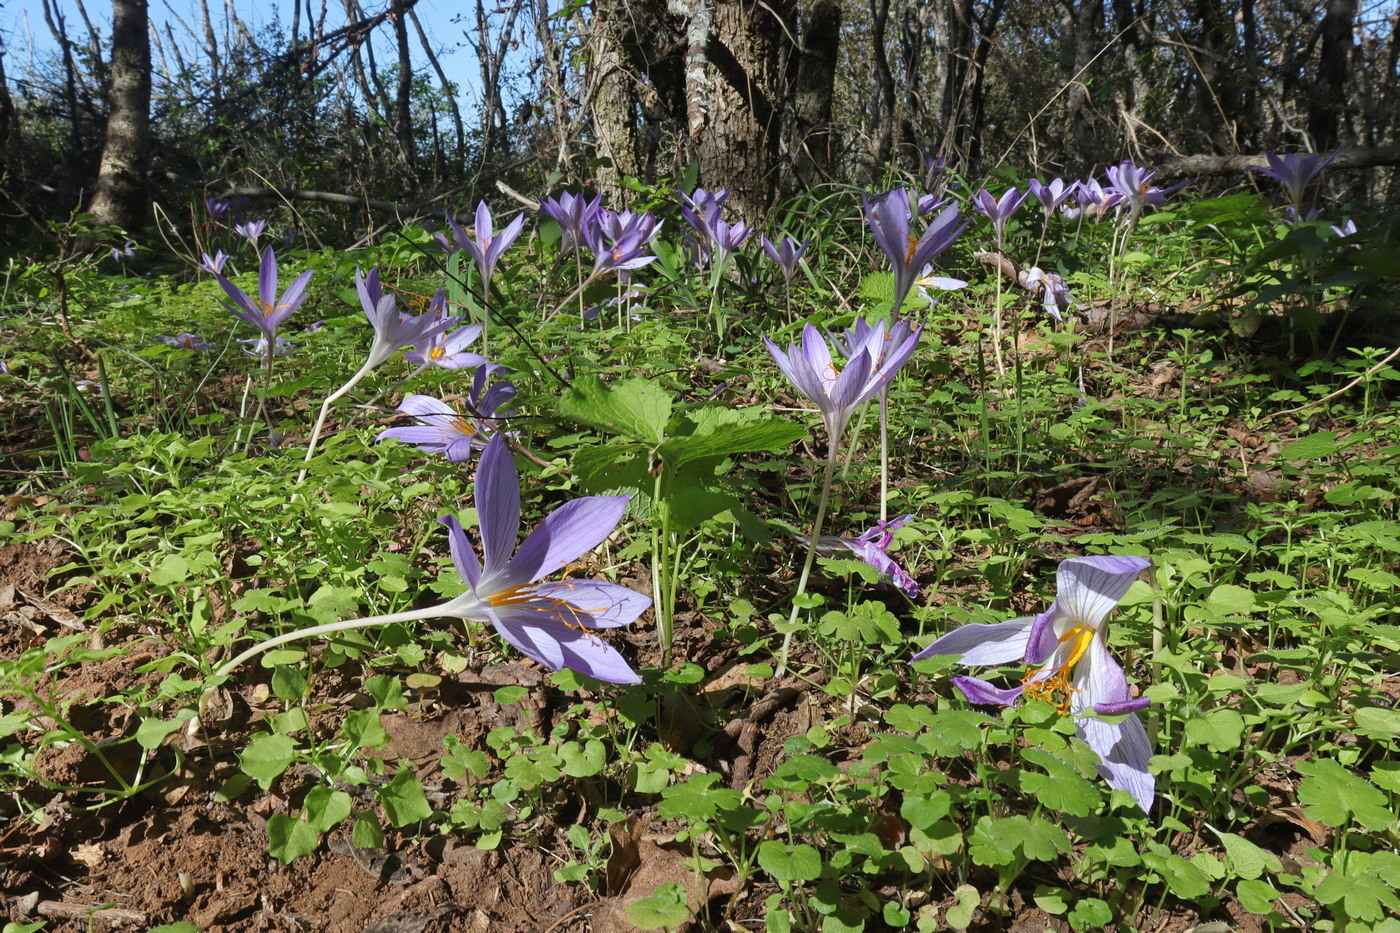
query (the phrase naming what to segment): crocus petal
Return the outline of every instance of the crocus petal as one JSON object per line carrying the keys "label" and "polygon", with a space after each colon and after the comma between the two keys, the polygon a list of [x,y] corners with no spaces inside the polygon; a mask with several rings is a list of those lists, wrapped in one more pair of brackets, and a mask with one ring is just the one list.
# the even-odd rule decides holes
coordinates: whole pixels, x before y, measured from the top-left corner
{"label": "crocus petal", "polygon": [[1151,745],[1144,728],[1138,717],[1134,714],[1116,725],[1092,718],[1082,718],[1077,721],[1078,735],[1100,758],[1099,772],[1111,787],[1129,792],[1145,813],[1150,811],[1155,789],[1155,779],[1148,768],[1152,753]]}
{"label": "crocus petal", "polygon": [[[595,548],[610,535],[624,514],[629,496],[603,497],[599,496],[575,499],[563,504],[543,520],[526,539],[502,576],[494,582],[503,587],[516,586],[535,581],[548,574],[561,569]],[[486,468],[484,454],[481,469]]]}
{"label": "crocus petal", "polygon": [[1149,562],[1139,557],[1121,556],[1092,556],[1065,560],[1061,563],[1057,576],[1058,589],[1056,603],[1062,613],[1098,628],[1128,590],[1141,571],[1149,567]]}
{"label": "crocus petal", "polygon": [[451,432],[439,427],[419,425],[412,425],[386,429],[377,435],[376,440],[393,439],[403,444],[417,447],[425,453],[441,453],[446,450]]}
{"label": "crocus petal", "polygon": [[603,681],[617,683],[640,683],[641,679],[617,651],[597,636],[571,627],[549,615],[531,608],[517,607],[497,607],[494,612],[497,628],[503,637],[522,652],[555,671],[566,667]]}
{"label": "crocus petal", "polygon": [[1080,715],[1090,710],[1107,715],[1130,711],[1148,705],[1146,700],[1135,700],[1131,696],[1124,671],[1107,649],[1103,635],[1098,632],[1091,642],[1087,654],[1075,668],[1074,686],[1075,690],[1071,697],[1071,714]]}
{"label": "crocus petal", "polygon": [[449,548],[457,573],[474,589],[480,581],[482,572],[478,559],[456,517],[451,515],[439,517],[438,522],[446,526],[449,533]]}
{"label": "crocus petal", "polygon": [[517,472],[510,449],[498,433],[485,448],[478,467],[474,497],[482,538],[484,575],[493,578],[507,569],[520,527],[520,491]]}
{"label": "crocus petal", "polygon": [[434,421],[438,418],[452,419],[458,417],[458,413],[450,406],[440,400],[433,397],[419,394],[411,394],[405,398],[398,407],[399,412],[428,420]]}
{"label": "crocus petal", "polygon": [[1027,617],[996,624],[972,624],[963,626],[942,636],[911,658],[911,662],[922,660],[933,655],[960,655],[961,663],[977,666],[1005,664],[1017,661],[1023,656],[1030,627],[1034,619]]}
{"label": "crocus petal", "polygon": [[1024,687],[1000,688],[981,679],[968,676],[953,677],[951,682],[972,704],[1012,706],[1018,701]]}
{"label": "crocus petal", "polygon": [[628,588],[604,581],[568,579],[562,581],[539,583],[533,587],[534,593],[543,598],[565,602],[592,617],[586,624],[589,628],[609,628],[627,625],[636,620],[652,603],[651,598]]}
{"label": "crocus petal", "polygon": [[448,441],[444,452],[447,460],[452,463],[464,463],[469,461],[474,450],[481,446],[477,439],[479,435],[459,435]]}

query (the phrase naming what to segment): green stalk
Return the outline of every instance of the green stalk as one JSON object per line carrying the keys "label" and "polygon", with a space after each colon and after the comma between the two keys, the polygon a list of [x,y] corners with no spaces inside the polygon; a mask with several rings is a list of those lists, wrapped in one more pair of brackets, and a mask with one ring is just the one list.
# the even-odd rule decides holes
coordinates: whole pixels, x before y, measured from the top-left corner
{"label": "green stalk", "polygon": [[331,405],[342,397],[375,367],[372,356],[365,363],[343,386],[324,400],[314,427],[303,463],[303,467],[297,477],[296,484],[300,484],[306,477],[308,470],[307,466],[313,457],[322,430]]}
{"label": "green stalk", "polygon": [[793,630],[800,610],[797,602],[805,592],[817,551],[817,541],[822,529],[830,497],[830,493],[839,451],[839,438],[829,438],[828,456],[824,472],[817,511],[810,534],[808,550],[793,597],[792,608],[788,622],[789,630],[785,633],[778,666],[775,676],[780,677],[786,670]]}

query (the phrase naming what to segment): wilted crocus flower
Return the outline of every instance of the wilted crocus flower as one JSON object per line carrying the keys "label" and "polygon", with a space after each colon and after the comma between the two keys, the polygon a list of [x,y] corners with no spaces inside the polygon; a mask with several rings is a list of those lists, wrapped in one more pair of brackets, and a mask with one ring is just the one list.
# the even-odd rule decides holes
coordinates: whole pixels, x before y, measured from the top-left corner
{"label": "wilted crocus flower", "polygon": [[111,258],[115,261],[123,263],[134,259],[136,255],[135,244],[133,240],[128,239],[122,248],[113,247],[110,251]]}
{"label": "wilted crocus flower", "polygon": [[981,213],[992,221],[996,240],[999,249],[1003,241],[1006,224],[1028,197],[1028,193],[1021,192],[1015,187],[1011,187],[999,198],[995,197],[985,188],[979,189],[973,198],[974,207]]}
{"label": "wilted crocus flower", "polygon": [[[651,295],[651,290],[643,286],[635,285],[629,285],[625,291],[598,304],[591,306],[584,311],[582,316],[584,321],[593,321],[606,308],[611,308],[623,305],[629,305],[634,301]],[[640,315],[633,314],[633,320],[640,319]]]}
{"label": "wilted crocus flower", "polygon": [[257,220],[241,224],[235,225],[234,231],[246,239],[256,248],[258,242],[266,227],[266,220]]}
{"label": "wilted crocus flower", "polygon": [[910,330],[906,321],[887,331],[884,322],[871,326],[860,318],[850,336],[848,362],[843,371],[836,371],[828,345],[820,332],[810,324],[805,325],[801,344],[792,344],[785,353],[766,336],[765,342],[781,371],[821,412],[832,446],[837,445],[854,410],[877,393],[909,359],[917,344],[922,328]]}
{"label": "wilted crocus flower", "polygon": [[197,265],[201,269],[212,274],[221,274],[224,266],[230,257],[222,249],[218,249],[212,258],[207,252],[201,254],[201,262]]}
{"label": "wilted crocus flower", "polygon": [[488,364],[478,367],[468,399],[470,414],[463,414],[445,402],[430,396],[414,394],[406,397],[397,410],[416,419],[419,425],[391,428],[379,433],[377,440],[393,439],[417,447],[425,453],[443,453],[449,462],[457,463],[469,461],[473,451],[484,448],[496,430],[494,418],[508,416],[497,411],[512,400],[517,391],[509,381],[498,381],[486,388],[490,373],[500,367]]}
{"label": "wilted crocus flower", "polygon": [[1057,321],[1061,321],[1063,313],[1075,307],[1077,303],[1075,297],[1060,275],[1043,271],[1038,267],[1032,267],[1025,275],[1023,286],[1034,295],[1038,290],[1047,314]]}
{"label": "wilted crocus flower", "polygon": [[495,232],[492,215],[485,201],[480,201],[476,210],[474,230],[475,237],[470,236],[449,214],[446,218],[453,232],[453,239],[450,243],[442,233],[437,236],[437,241],[448,252],[458,249],[465,250],[475,261],[483,281],[483,294],[489,294],[489,284],[501,256],[515,241],[523,229],[525,218],[523,213],[518,214],[499,234]]}
{"label": "wilted crocus flower", "polygon": [[1273,178],[1282,185],[1296,214],[1301,212],[1308,185],[1321,173],[1323,169],[1339,156],[1346,146],[1342,146],[1326,157],[1316,154],[1289,153],[1281,156],[1271,152],[1264,153],[1269,166],[1250,165],[1248,171],[1258,171]]}
{"label": "wilted crocus flower", "polygon": [[[255,338],[238,338],[237,342],[243,345],[241,349],[247,355],[261,359],[265,362],[268,355],[268,340],[265,336]],[[283,337],[276,336],[272,345],[271,357],[285,357],[293,355],[295,345]]]}
{"label": "wilted crocus flower", "polygon": [[258,328],[270,341],[281,324],[296,311],[304,300],[306,288],[312,274],[310,269],[296,278],[281,295],[277,298],[278,268],[273,249],[270,245],[263,253],[259,270],[259,297],[254,300],[221,274],[216,273],[216,278],[231,300],[226,306],[240,318]]}
{"label": "wilted crocus flower", "polygon": [[480,562],[455,516],[445,516],[439,520],[448,528],[452,559],[469,590],[439,607],[438,614],[491,624],[508,643],[552,671],[567,668],[610,683],[638,683],[641,679],[620,654],[600,638],[597,630],[630,624],[652,603],[650,598],[616,584],[573,578],[551,583],[536,582],[593,550],[611,534],[625,512],[629,496],[587,497],[566,502],[544,520],[511,557],[519,530],[520,492],[516,467],[504,439],[497,435],[487,444],[478,467],[474,494],[483,548]]}
{"label": "wilted crocus flower", "polygon": [[586,232],[595,221],[601,208],[602,194],[596,195],[591,201],[582,196],[567,192],[562,192],[555,198],[545,198],[540,202],[539,214],[556,221],[561,231],[560,252],[564,254],[584,246]]}
{"label": "wilted crocus flower", "polygon": [[796,270],[798,263],[810,245],[811,239],[810,235],[800,245],[790,236],[784,236],[781,246],[776,246],[765,236],[761,236],[761,244],[765,253],[781,270],[786,284],[790,287],[792,277]]}
{"label": "wilted crocus flower", "polygon": [[170,347],[195,351],[207,350],[212,348],[212,344],[202,341],[194,333],[186,332],[173,337],[163,335],[156,338],[160,343]]}
{"label": "wilted crocus flower", "polygon": [[1031,178],[1028,182],[1028,192],[1041,204],[1047,222],[1054,211],[1058,209],[1063,202],[1074,194],[1075,187],[1073,183],[1067,185],[1062,178],[1055,178],[1049,183],[1043,183],[1037,178]]}
{"label": "wilted crocus flower", "polygon": [[893,533],[913,518],[913,514],[906,514],[887,521],[878,520],[876,526],[855,538],[822,535],[817,540],[817,553],[829,556],[839,551],[848,551],[874,568],[913,600],[919,596],[919,584],[887,553],[893,538]]}
{"label": "wilted crocus flower", "polygon": [[631,624],[651,603],[651,598],[612,583],[583,579],[540,582],[542,577],[567,567],[608,539],[625,512],[629,496],[577,498],[557,508],[515,549],[520,523],[520,487],[512,453],[499,433],[485,447],[477,470],[474,495],[483,553],[479,560],[457,519],[447,515],[438,520],[449,529],[449,549],[456,569],[467,586],[466,592],[442,604],[393,614],[317,625],[264,640],[221,666],[215,674],[222,677],[261,652],[297,640],[366,627],[448,616],[493,626],[508,643],[553,672],[567,668],[606,682],[638,683],[641,679],[623,657],[600,637],[600,630]]}
{"label": "wilted crocus flower", "polygon": [[[1149,562],[1137,556],[1094,556],[1064,560],[1057,571],[1057,598],[1044,614],[997,624],[970,624],[942,636],[912,658],[914,662],[935,655],[957,655],[965,666],[1002,666],[1022,659],[1031,667],[1018,688],[999,688],[977,677],[954,677],[953,683],[972,703],[1010,706],[1023,695],[1044,700],[1075,717],[1078,735],[1100,758],[1100,772],[1110,786],[1129,792],[1145,812],[1150,809],[1156,782],[1147,768],[1152,752],[1144,727],[1134,712],[1149,705],[1148,699],[1131,697],[1124,672],[1107,651],[1106,618]],[[1091,716],[1128,716],[1115,724]]]}
{"label": "wilted crocus flower", "polygon": [[361,305],[375,332],[365,368],[372,369],[390,358],[398,349],[427,341],[450,328],[462,319],[429,313],[417,317],[398,313],[396,297],[383,291],[379,278],[379,271],[376,266],[364,277],[356,270],[354,278]]}
{"label": "wilted crocus flower", "polygon": [[915,238],[911,231],[911,202],[909,192],[902,187],[878,196],[864,198],[864,212],[877,244],[890,260],[895,277],[894,310],[898,312],[921,270],[936,256],[948,248],[967,227],[967,223],[959,224],[959,209],[956,204],[946,207],[929,224],[921,236]]}

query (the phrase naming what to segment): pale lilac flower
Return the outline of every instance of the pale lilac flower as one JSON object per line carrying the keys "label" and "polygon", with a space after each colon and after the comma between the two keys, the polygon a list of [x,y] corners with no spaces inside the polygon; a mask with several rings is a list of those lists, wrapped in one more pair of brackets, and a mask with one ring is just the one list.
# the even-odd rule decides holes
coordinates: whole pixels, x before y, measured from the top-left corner
{"label": "pale lilac flower", "polygon": [[927,304],[931,305],[935,303],[935,299],[929,294],[928,289],[933,288],[943,291],[954,290],[959,290],[967,287],[969,283],[960,279],[934,274],[932,264],[925,266],[918,277],[914,280],[913,291],[925,300]]}
{"label": "pale lilac flower", "polygon": [[211,257],[207,252],[201,254],[201,262],[197,265],[201,269],[212,274],[221,274],[225,264],[230,257],[221,249],[217,249],[215,254]]}
{"label": "pale lilac flower", "polygon": [[949,247],[966,228],[968,223],[958,224],[960,211],[956,204],[946,207],[929,224],[917,239],[911,232],[911,199],[907,189],[899,188],[878,196],[864,198],[864,212],[877,244],[889,259],[895,276],[894,311],[898,312],[918,276],[918,271],[930,264],[932,259]]}
{"label": "pale lilac flower", "polygon": [[1331,231],[1339,238],[1344,238],[1356,235],[1358,231],[1354,219],[1347,219],[1343,224],[1330,226]]}
{"label": "pale lilac flower", "polygon": [[824,535],[817,538],[817,552],[828,557],[839,551],[848,551],[871,566],[912,599],[917,599],[919,594],[918,584],[888,553],[888,549],[893,540],[893,533],[913,518],[911,513],[887,521],[877,520],[877,525],[856,538]]}
{"label": "pale lilac flower", "polygon": [[456,517],[445,516],[438,520],[448,527],[451,556],[468,590],[439,607],[441,614],[492,625],[509,644],[550,670],[570,669],[606,682],[638,683],[642,680],[619,653],[599,637],[598,630],[631,624],[651,603],[650,598],[613,583],[582,579],[540,582],[541,577],[559,571],[600,545],[613,531],[627,509],[628,496],[588,497],[571,500],[555,510],[514,550],[520,526],[520,488],[513,456],[499,434],[486,445],[478,467],[474,496],[483,547],[479,561]]}
{"label": "pale lilac flower", "polygon": [[1010,187],[999,199],[984,188],[979,189],[973,197],[973,206],[992,222],[998,249],[1003,241],[1006,224],[1027,199],[1028,193],[1021,192],[1015,187]]}
{"label": "pale lilac flower", "polygon": [[594,224],[601,209],[602,194],[597,195],[590,201],[580,194],[576,195],[566,191],[561,193],[555,198],[545,198],[540,202],[539,214],[556,221],[561,231],[560,253],[565,254],[583,246],[586,241],[586,232]]}
{"label": "pale lilac flower", "polygon": [[365,368],[371,369],[391,358],[398,349],[429,341],[462,319],[429,313],[417,317],[398,313],[396,297],[391,293],[386,294],[380,283],[378,266],[363,276],[356,270],[354,278],[362,308],[374,329],[374,336]]}
{"label": "pale lilac flower", "polygon": [[683,201],[680,211],[683,220],[693,228],[700,236],[701,241],[708,243],[713,240],[716,226],[720,222],[723,206],[730,193],[727,189],[720,189],[714,192],[708,192],[702,187],[698,187],[691,196],[683,192],[677,192]]}
{"label": "pale lilac flower", "polygon": [[248,221],[247,223],[235,225],[234,229],[236,233],[242,236],[250,242],[255,249],[259,240],[266,227],[266,220]]}
{"label": "pale lilac flower", "polygon": [[216,274],[216,278],[232,302],[224,304],[238,317],[258,328],[268,340],[272,339],[280,325],[297,310],[305,298],[306,288],[312,274],[311,269],[304,272],[288,286],[279,299],[277,295],[278,269],[273,249],[270,245],[263,253],[259,271],[259,298],[253,299],[221,274]]}
{"label": "pale lilac flower", "polygon": [[1312,206],[1301,216],[1296,208],[1291,204],[1284,207],[1282,212],[1285,225],[1292,227],[1305,222],[1310,222],[1318,220],[1322,214],[1321,208],[1316,205]]}
{"label": "pale lilac flower", "polygon": [[781,246],[776,246],[765,236],[761,236],[761,245],[766,255],[781,269],[786,285],[790,287],[792,277],[796,270],[798,264],[811,243],[810,235],[799,245],[792,236],[784,236]]}
{"label": "pale lilac flower", "polygon": [[717,264],[722,266],[727,260],[730,254],[739,249],[753,232],[753,227],[742,222],[737,222],[729,224],[721,220],[715,224],[713,242],[714,247],[713,261]]}
{"label": "pale lilac flower", "polygon": [[489,284],[501,256],[514,242],[522,232],[525,220],[524,214],[520,213],[497,234],[491,212],[485,201],[480,201],[476,210],[473,238],[448,214],[447,219],[454,235],[450,242],[442,233],[437,236],[438,243],[449,253],[458,249],[466,251],[475,261],[483,281],[483,293],[489,293]]}
{"label": "pale lilac flower", "polygon": [[1055,321],[1062,321],[1064,312],[1078,306],[1075,297],[1060,275],[1043,271],[1038,267],[1033,267],[1027,272],[1023,286],[1034,295],[1038,290],[1045,310]]}
{"label": "pale lilac flower", "polygon": [[848,350],[848,362],[843,371],[836,371],[828,345],[820,332],[810,323],[805,325],[801,344],[791,344],[785,354],[766,336],[765,342],[779,368],[799,391],[819,407],[832,445],[838,443],[855,409],[876,394],[908,360],[916,347],[923,327],[911,331],[907,322],[900,321],[889,331],[883,322],[872,326],[858,318],[855,330],[848,331],[849,341],[842,349]]}
{"label": "pale lilac flower", "polygon": [[[583,312],[582,318],[586,321],[593,321],[606,308],[612,308],[621,305],[629,305],[637,299],[648,297],[652,294],[652,290],[644,286],[636,285],[630,285],[622,293],[590,307]],[[632,314],[633,320],[640,320],[640,315]]]}
{"label": "pale lilac flower", "polygon": [[626,211],[619,213],[602,209],[595,221],[585,232],[587,245],[595,257],[595,265],[590,277],[596,277],[608,271],[620,271],[623,275],[654,261],[656,257],[647,252],[648,245],[660,231],[662,223],[649,214]]}
{"label": "pale lilac flower", "polygon": [[1111,189],[1121,196],[1120,205],[1126,205],[1132,218],[1138,217],[1147,206],[1161,206],[1165,204],[1166,196],[1186,186],[1189,181],[1183,181],[1164,189],[1150,185],[1157,170],[1144,170],[1130,160],[1125,160],[1116,166],[1110,166],[1106,170]]}
{"label": "pale lilac flower", "polygon": [[208,214],[214,219],[219,219],[228,212],[230,206],[229,202],[216,196],[209,196],[204,199],[204,205]]}
{"label": "pale lilac flower", "polygon": [[469,410],[465,415],[442,400],[429,396],[416,394],[407,396],[397,410],[416,419],[419,424],[387,429],[377,436],[377,440],[393,439],[418,448],[426,453],[444,454],[449,462],[457,463],[469,460],[474,450],[482,449],[497,430],[496,419],[509,417],[509,412],[499,411],[515,397],[516,389],[512,383],[500,379],[486,387],[492,373],[502,368],[493,364],[484,364],[477,369],[467,401]]}
{"label": "pale lilac flower", "polygon": [[156,338],[160,343],[170,347],[198,351],[212,349],[212,344],[200,340],[195,333],[186,332],[173,337],[163,335]]}
{"label": "pale lilac flower", "polygon": [[122,248],[113,247],[110,251],[111,258],[115,261],[124,263],[135,259],[136,255],[135,244],[133,240],[128,239]]}
{"label": "pale lilac flower", "polygon": [[[1081,210],[1095,223],[1101,221],[1108,211],[1123,201],[1123,195],[1115,189],[1103,187],[1096,179],[1090,178],[1076,183],[1075,196]],[[1070,216],[1069,210],[1065,215]]]}
{"label": "pale lilac flower", "polygon": [[405,354],[407,360],[417,365],[429,365],[448,370],[468,369],[481,366],[487,362],[485,356],[465,350],[480,336],[483,326],[479,324],[471,324],[449,331],[438,332],[416,343],[413,350]]}
{"label": "pale lilac flower", "polygon": [[[246,355],[266,361],[268,340],[265,336],[255,338],[238,338],[237,342],[243,345],[241,349]],[[293,355],[296,346],[282,336],[276,336],[273,345],[272,357],[287,357]]]}
{"label": "pale lilac flower", "polygon": [[[1128,792],[1145,812],[1151,808],[1155,782],[1148,766],[1152,751],[1145,729],[1134,712],[1148,706],[1149,700],[1131,696],[1124,671],[1108,652],[1106,618],[1149,564],[1144,558],[1125,556],[1093,556],[1063,560],[1057,572],[1057,597],[1045,614],[997,624],[968,624],[942,636],[910,659],[915,662],[933,655],[955,655],[968,666],[1004,666],[1023,659],[1030,667],[1020,687],[1000,688],[976,677],[954,677],[953,684],[973,703],[1012,706],[1023,695],[1048,701],[1075,718],[1079,737],[1100,757],[1099,771],[1110,786]],[[1129,715],[1114,724],[1093,715],[1109,717]]]}
{"label": "pale lilac flower", "polygon": [[1068,199],[1074,195],[1075,189],[1075,184],[1071,183],[1067,185],[1063,179],[1057,177],[1047,184],[1042,182],[1037,178],[1031,178],[1028,182],[1028,191],[1041,205],[1047,222],[1052,214]]}

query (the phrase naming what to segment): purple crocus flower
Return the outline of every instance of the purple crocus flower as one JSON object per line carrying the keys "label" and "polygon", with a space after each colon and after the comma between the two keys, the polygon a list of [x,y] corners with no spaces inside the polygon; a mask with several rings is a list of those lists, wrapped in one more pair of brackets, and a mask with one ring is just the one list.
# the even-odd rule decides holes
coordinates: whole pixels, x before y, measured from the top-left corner
{"label": "purple crocus flower", "polygon": [[565,254],[582,247],[586,241],[586,232],[595,222],[601,207],[602,195],[596,195],[591,201],[582,196],[567,192],[562,192],[555,198],[546,198],[540,202],[539,213],[557,223],[561,231],[560,253]]}
{"label": "purple crocus flower", "polygon": [[893,538],[893,533],[913,518],[911,513],[887,521],[877,520],[877,525],[856,538],[822,535],[817,538],[817,553],[829,556],[838,551],[848,551],[874,568],[912,599],[917,599],[919,594],[918,583],[887,553]]}
{"label": "purple crocus flower", "polygon": [[[1147,768],[1152,752],[1145,729],[1134,712],[1148,706],[1148,699],[1131,697],[1124,672],[1108,652],[1105,620],[1149,562],[1143,558],[1126,556],[1095,556],[1066,559],[1057,571],[1057,597],[1045,614],[997,624],[970,624],[942,636],[912,658],[913,662],[935,655],[956,655],[969,666],[1003,666],[1023,658],[1030,667],[1020,687],[1000,688],[976,677],[954,677],[953,683],[972,703],[1010,706],[1023,695],[1046,700],[1076,718],[1078,736],[1100,757],[1099,771],[1110,786],[1128,792],[1145,812],[1150,810],[1156,782]],[[1115,724],[1091,717],[1091,713],[1103,716],[1130,715]]]}
{"label": "purple crocus flower", "polygon": [[235,225],[234,229],[236,233],[242,236],[246,239],[256,248],[259,240],[266,227],[266,220],[248,221],[247,223]]}
{"label": "purple crocus flower", "polygon": [[1184,187],[1189,181],[1184,181],[1164,189],[1151,185],[1151,181],[1156,174],[1156,170],[1145,170],[1137,166],[1130,160],[1125,160],[1116,166],[1110,166],[1106,170],[1111,189],[1121,196],[1120,204],[1127,204],[1130,218],[1137,218],[1147,206],[1161,206],[1165,204],[1166,196]]}
{"label": "purple crocus flower", "polygon": [[520,489],[513,457],[503,438],[497,435],[485,446],[477,471],[474,495],[483,554],[479,561],[456,517],[447,515],[438,520],[448,527],[451,556],[468,590],[438,608],[440,614],[492,625],[509,644],[552,671],[567,668],[606,682],[639,683],[641,678],[615,649],[599,638],[598,630],[631,624],[651,603],[651,598],[612,583],[581,579],[540,582],[541,578],[563,568],[598,546],[611,534],[626,510],[628,496],[585,497],[566,502],[543,520],[512,556],[520,526]]}
{"label": "purple crocus flower", "polygon": [[[481,366],[487,362],[485,356],[464,350],[480,336],[482,329],[481,324],[472,324],[449,331],[445,330],[429,334],[414,343],[414,349],[404,355],[407,360],[417,365],[430,365],[449,370],[467,369]],[[424,316],[444,319],[453,324],[461,318],[446,318],[446,293],[440,288],[432,299]]]}
{"label": "purple crocus flower", "polygon": [[1046,272],[1038,267],[1033,267],[1027,272],[1023,283],[1024,287],[1034,295],[1038,290],[1047,314],[1057,321],[1063,320],[1063,313],[1077,306],[1075,297],[1060,275]]}
{"label": "purple crocus flower", "polygon": [[374,329],[374,336],[365,369],[372,369],[389,359],[400,348],[426,342],[448,329],[462,319],[455,317],[443,317],[438,314],[424,314],[417,317],[398,313],[396,297],[391,293],[385,294],[380,283],[378,266],[363,276],[356,270],[354,278],[362,308]]}
{"label": "purple crocus flower", "polygon": [[489,284],[501,256],[515,241],[523,229],[525,218],[523,213],[518,214],[499,234],[495,232],[492,215],[485,201],[480,201],[476,210],[474,230],[475,237],[471,236],[448,214],[447,219],[453,233],[453,240],[449,242],[442,233],[437,236],[438,243],[448,252],[458,249],[465,250],[476,262],[483,281],[483,292],[489,292]]}
{"label": "purple crocus flower", "polygon": [[261,330],[265,338],[272,340],[281,324],[297,310],[306,297],[305,292],[313,271],[308,270],[296,278],[281,295],[277,298],[278,270],[274,249],[270,246],[263,252],[259,270],[259,298],[251,298],[221,274],[216,274],[216,279],[232,301],[225,306],[240,318]]}
{"label": "purple crocus flower", "polygon": [[[629,285],[625,291],[602,302],[591,306],[584,311],[582,315],[583,320],[590,321],[595,320],[605,308],[612,308],[624,305],[630,306],[633,301],[651,296],[652,291],[644,286],[636,285]],[[633,320],[639,320],[641,315],[633,314]]]}
{"label": "purple crocus flower", "polygon": [[647,213],[635,214],[629,211],[618,213],[604,209],[598,214],[596,222],[585,231],[587,244],[595,257],[595,267],[589,277],[596,277],[608,271],[628,272],[651,263],[656,258],[645,249],[659,232],[663,223]]}
{"label": "purple crocus flower", "polygon": [[407,396],[397,410],[416,419],[420,424],[387,429],[377,436],[377,440],[393,439],[417,447],[425,453],[444,454],[450,463],[468,462],[474,450],[482,449],[496,432],[495,418],[509,416],[498,410],[515,398],[516,390],[512,383],[500,379],[486,388],[491,373],[502,368],[490,363],[477,369],[467,401],[471,413],[465,415],[443,401],[430,396],[416,394]]}
{"label": "purple crocus flower", "polygon": [[1308,185],[1334,160],[1341,154],[1345,146],[1341,146],[1329,155],[1290,153],[1281,156],[1271,152],[1265,153],[1268,166],[1250,165],[1248,172],[1258,171],[1276,180],[1282,185],[1295,212],[1301,212]]}
{"label": "purple crocus flower", "polygon": [[932,264],[925,266],[918,277],[914,280],[913,291],[922,297],[930,306],[936,301],[928,294],[928,289],[933,288],[941,290],[959,290],[967,287],[969,283],[960,279],[934,274]]}
{"label": "purple crocus flower", "polygon": [[1015,187],[1011,187],[999,198],[995,197],[985,188],[980,188],[973,198],[973,203],[978,212],[989,218],[992,222],[998,247],[1003,242],[1006,224],[1027,199],[1029,192],[1021,192]]}
{"label": "purple crocus flower", "polygon": [[1062,178],[1055,178],[1049,183],[1043,183],[1037,178],[1031,178],[1028,182],[1028,191],[1041,205],[1047,222],[1052,214],[1069,198],[1073,196],[1075,189],[1075,184],[1066,184]]}
{"label": "purple crocus flower", "polygon": [[200,340],[196,334],[190,332],[186,332],[173,337],[163,335],[156,338],[158,342],[170,347],[195,351],[212,349],[212,344]]}
{"label": "purple crocus flower", "polygon": [[753,231],[753,227],[742,222],[737,222],[729,224],[721,220],[715,224],[713,241],[714,247],[714,261],[721,266],[726,262],[730,254],[739,249],[747,240]]}
{"label": "purple crocus flower", "polygon": [[706,241],[713,239],[715,227],[720,221],[723,206],[730,193],[727,189],[720,189],[714,192],[708,192],[702,187],[697,187],[692,196],[682,192],[677,192],[684,202],[680,210],[682,218]]}
{"label": "purple crocus flower", "polygon": [[229,209],[229,202],[216,196],[209,196],[204,199],[204,205],[210,217],[217,220],[225,215]]}
{"label": "purple crocus flower", "polygon": [[129,261],[134,260],[136,255],[135,244],[133,240],[128,239],[122,248],[113,247],[110,251],[111,258],[115,261],[123,263]]}
{"label": "purple crocus flower", "polygon": [[1339,238],[1344,238],[1356,235],[1357,229],[1354,219],[1347,219],[1343,224],[1330,226],[1331,231]]}
{"label": "purple crocus flower", "polygon": [[221,274],[224,266],[230,257],[222,249],[218,249],[212,257],[206,252],[201,254],[201,262],[197,265],[201,269],[212,274]]}
{"label": "purple crocus flower", "polygon": [[855,409],[875,395],[909,359],[917,345],[922,329],[910,330],[906,322],[900,322],[887,332],[884,322],[872,326],[858,318],[854,331],[849,331],[848,364],[839,373],[834,366],[830,350],[821,333],[810,323],[805,325],[801,344],[791,344],[786,354],[766,336],[765,343],[780,369],[799,391],[819,407],[832,445],[837,444]]}
{"label": "purple crocus flower", "polygon": [[895,277],[894,310],[901,308],[921,269],[930,264],[933,258],[948,248],[967,227],[967,222],[958,225],[960,210],[956,204],[944,208],[929,224],[921,236],[917,238],[911,233],[911,201],[909,192],[902,187],[883,194],[863,199],[865,216],[878,245],[890,260]]}
{"label": "purple crocus flower", "polygon": [[1095,179],[1091,178],[1077,183],[1075,191],[1075,197],[1082,212],[1087,214],[1094,223],[1100,222],[1110,209],[1118,205],[1123,199],[1123,195],[1112,187],[1105,188]]}
{"label": "purple crocus flower", "polygon": [[800,245],[790,236],[784,236],[781,246],[776,246],[765,236],[761,236],[761,244],[765,253],[781,270],[786,284],[790,287],[792,277],[796,270],[798,263],[808,248],[811,242],[810,235]]}

